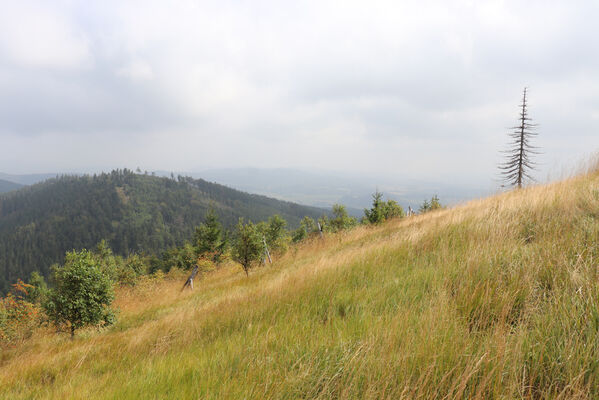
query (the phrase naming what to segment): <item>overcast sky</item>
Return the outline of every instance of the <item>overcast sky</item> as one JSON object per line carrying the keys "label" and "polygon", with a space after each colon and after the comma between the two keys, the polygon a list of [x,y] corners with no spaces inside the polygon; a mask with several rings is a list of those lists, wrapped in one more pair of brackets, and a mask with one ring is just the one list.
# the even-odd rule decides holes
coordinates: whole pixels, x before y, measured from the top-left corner
{"label": "overcast sky", "polygon": [[541,149],[539,179],[558,174],[599,148],[599,2],[595,1],[289,1],[54,1],[0,0],[0,172],[16,173],[76,171],[123,167],[151,170],[195,171],[207,168],[254,166],[336,170],[367,174],[401,175],[486,184],[496,178],[509,127],[515,125],[524,85],[529,87],[529,114],[539,125],[536,143]]}

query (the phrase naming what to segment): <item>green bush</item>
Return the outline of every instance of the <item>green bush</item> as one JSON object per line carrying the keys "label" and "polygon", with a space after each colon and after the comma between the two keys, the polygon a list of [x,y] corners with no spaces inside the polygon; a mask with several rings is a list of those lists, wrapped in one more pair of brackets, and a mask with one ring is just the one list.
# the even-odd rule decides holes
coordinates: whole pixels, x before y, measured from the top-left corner
{"label": "green bush", "polygon": [[318,232],[318,227],[316,222],[311,217],[305,216],[300,223],[300,227],[294,231],[293,230],[292,237],[292,241],[295,243],[299,242],[305,239],[312,234]]}
{"label": "green bush", "polygon": [[30,303],[41,304],[45,301],[48,293],[48,288],[44,278],[41,274],[36,271],[33,271],[30,276],[28,283],[29,286],[26,290],[26,294],[24,298]]}
{"label": "green bush", "polygon": [[263,222],[256,225],[257,231],[266,242],[271,252],[276,252],[281,253],[285,252],[288,248],[290,240],[290,237],[286,229],[287,222],[279,215],[271,216],[266,223]]}
{"label": "green bush", "polygon": [[69,326],[72,338],[76,329],[91,325],[106,325],[114,322],[114,314],[110,307],[114,297],[111,278],[103,270],[96,257],[90,252],[85,249],[79,252],[67,252],[64,266],[55,268],[53,272],[53,278],[56,286],[48,293],[48,299],[44,304],[44,308],[50,320],[58,327]]}
{"label": "green bush", "polygon": [[372,195],[373,199],[372,208],[364,210],[365,217],[367,222],[373,224],[381,223],[388,219],[400,217],[404,217],[405,215],[403,208],[394,200],[383,201],[382,198],[383,194],[377,191]]}
{"label": "green bush", "polygon": [[346,207],[340,204],[334,204],[332,207],[332,211],[333,217],[328,221],[327,230],[332,232],[336,232],[348,229],[354,227],[358,224],[357,219],[348,215]]}
{"label": "green bush", "polygon": [[179,268],[185,270],[191,269],[197,263],[197,253],[195,248],[188,242],[180,247],[174,247],[164,252],[162,256],[161,268],[163,271],[168,273],[173,268]]}
{"label": "green bush", "polygon": [[437,195],[433,195],[430,201],[429,201],[425,199],[419,209],[419,213],[424,213],[435,210],[443,208],[441,204]]}
{"label": "green bush", "polygon": [[249,271],[255,263],[259,261],[264,251],[262,239],[258,230],[254,224],[249,221],[246,225],[241,217],[240,217],[235,233],[235,238],[233,248],[233,260],[241,264],[245,272],[249,277]]}

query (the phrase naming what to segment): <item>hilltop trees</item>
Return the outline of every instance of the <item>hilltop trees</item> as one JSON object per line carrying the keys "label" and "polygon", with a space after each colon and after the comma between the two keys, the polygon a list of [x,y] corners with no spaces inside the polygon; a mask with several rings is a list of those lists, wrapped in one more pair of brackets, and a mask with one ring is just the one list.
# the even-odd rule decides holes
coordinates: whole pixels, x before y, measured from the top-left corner
{"label": "hilltop trees", "polygon": [[13,192],[0,195],[0,296],[9,292],[11,284],[37,270],[46,278],[50,275],[50,265],[64,262],[65,253],[73,249],[92,248],[104,238],[116,256],[124,257],[134,252],[158,257],[164,250],[182,245],[193,238],[195,227],[203,223],[211,228],[211,221],[205,213],[212,207],[224,229],[234,229],[239,216],[257,221],[266,220],[270,215],[279,214],[291,224],[297,225],[305,214],[316,218],[320,211],[295,204],[241,192],[217,184],[182,177],[178,180],[136,174],[128,170],[117,171],[90,176],[63,176]]}
{"label": "hilltop trees", "polygon": [[114,316],[110,306],[114,297],[111,279],[103,272],[100,264],[94,254],[86,250],[78,252],[74,251],[67,253],[64,266],[54,268],[54,278],[55,286],[48,294],[48,299],[44,304],[45,311],[52,322],[59,326],[68,326],[72,337],[74,337],[75,330],[88,325],[111,324],[114,320]]}
{"label": "hilltop trees", "polygon": [[528,116],[527,105],[527,88],[524,88],[518,126],[512,128],[513,132],[508,135],[512,140],[509,147],[505,152],[508,155],[506,161],[499,166],[501,174],[507,185],[521,188],[525,179],[534,180],[530,175],[530,170],[534,168],[534,164],[530,159],[530,154],[539,154],[534,150],[537,148],[530,144],[530,138],[539,135],[531,130],[535,127]]}

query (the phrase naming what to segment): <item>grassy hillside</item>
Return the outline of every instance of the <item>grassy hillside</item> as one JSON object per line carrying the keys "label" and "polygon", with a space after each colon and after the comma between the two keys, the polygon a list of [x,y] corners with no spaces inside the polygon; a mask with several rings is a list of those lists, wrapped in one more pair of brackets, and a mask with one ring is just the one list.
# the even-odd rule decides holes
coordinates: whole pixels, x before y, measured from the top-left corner
{"label": "grassy hillside", "polygon": [[34,269],[47,276],[49,268],[53,263],[62,262],[65,252],[73,249],[92,248],[102,239],[106,239],[117,254],[126,255],[132,252],[157,253],[171,246],[180,245],[186,240],[191,240],[194,228],[202,222],[208,209],[212,206],[226,228],[233,228],[240,216],[258,222],[266,219],[273,214],[280,214],[291,226],[298,225],[301,218],[306,215],[317,218],[323,210],[241,192],[218,184],[189,178],[169,179],[137,174],[124,170],[92,176],[65,176],[34,185],[0,196],[0,293],[5,292],[7,288],[19,278],[26,279]]}
{"label": "grassy hillside", "polygon": [[394,221],[379,227],[361,227],[346,233],[303,244],[269,266],[256,269],[247,279],[239,266],[229,265],[203,278],[194,291],[180,292],[182,278],[118,292],[119,322],[109,329],[83,331],[72,341],[47,329],[16,348],[2,351],[0,361],[0,397],[14,399],[242,398],[345,398],[599,398],[599,269],[599,173],[594,173],[555,184],[512,192],[451,209]]}

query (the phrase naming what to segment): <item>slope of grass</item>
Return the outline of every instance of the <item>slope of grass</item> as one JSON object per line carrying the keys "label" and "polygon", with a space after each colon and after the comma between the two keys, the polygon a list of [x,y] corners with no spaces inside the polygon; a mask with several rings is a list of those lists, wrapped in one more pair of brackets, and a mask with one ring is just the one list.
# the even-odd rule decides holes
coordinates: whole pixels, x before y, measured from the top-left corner
{"label": "slope of grass", "polygon": [[511,192],[450,209],[390,222],[378,227],[364,227],[294,248],[272,266],[257,268],[247,279],[239,266],[228,265],[204,278],[194,291],[179,292],[183,280],[166,280],[163,284],[120,292],[116,304],[120,310],[119,322],[109,329],[82,331],[73,341],[47,330],[15,349],[3,352],[0,358],[0,397],[13,399],[62,398],[88,399],[189,398],[323,398],[599,398],[599,173],[590,173],[556,184]]}

